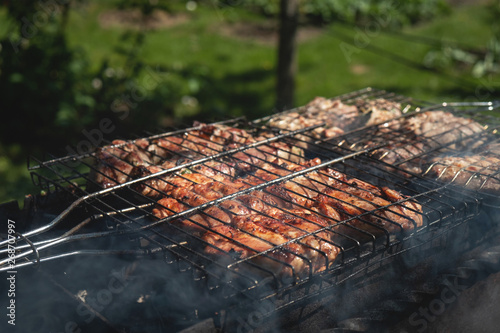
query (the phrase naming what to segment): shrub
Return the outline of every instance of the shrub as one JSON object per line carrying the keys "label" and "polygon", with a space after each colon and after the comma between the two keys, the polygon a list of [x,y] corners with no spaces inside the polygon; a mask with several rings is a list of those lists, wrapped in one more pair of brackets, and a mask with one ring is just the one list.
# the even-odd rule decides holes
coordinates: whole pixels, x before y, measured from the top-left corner
{"label": "shrub", "polygon": [[[338,20],[348,21],[352,23],[362,23],[373,18],[375,16],[390,16],[394,26],[399,26],[409,24],[414,24],[420,21],[427,20],[444,13],[448,11],[448,6],[444,0],[410,0],[406,1],[378,0],[353,0],[349,1],[327,0],[308,0],[300,2],[300,10],[302,17],[307,23],[322,24]],[[238,6],[242,5],[268,16],[277,16],[279,12],[279,4],[280,0],[243,0],[239,1],[219,0],[219,6]]]}

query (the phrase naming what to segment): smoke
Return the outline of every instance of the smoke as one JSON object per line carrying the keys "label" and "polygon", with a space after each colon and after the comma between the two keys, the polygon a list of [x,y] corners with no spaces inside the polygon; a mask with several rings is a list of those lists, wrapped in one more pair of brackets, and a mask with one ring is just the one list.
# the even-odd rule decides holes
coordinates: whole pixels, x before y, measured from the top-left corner
{"label": "smoke", "polygon": [[469,289],[458,294],[456,299],[446,311],[443,311],[442,315],[435,318],[434,322],[428,322],[429,332],[441,332],[445,331],[456,332],[498,332],[498,309],[500,305],[500,274],[497,273],[478,283]]}

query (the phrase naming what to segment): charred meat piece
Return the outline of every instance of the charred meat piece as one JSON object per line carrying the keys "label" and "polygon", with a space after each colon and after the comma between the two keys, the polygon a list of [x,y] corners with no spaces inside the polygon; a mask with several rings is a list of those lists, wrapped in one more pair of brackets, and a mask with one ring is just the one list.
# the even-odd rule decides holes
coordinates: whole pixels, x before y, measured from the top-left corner
{"label": "charred meat piece", "polygon": [[[370,135],[362,134],[370,138],[369,142],[362,138],[356,144],[350,146],[359,149],[372,149],[369,154],[377,159],[411,173],[422,174],[425,169],[421,169],[429,163],[428,156],[435,151],[445,153],[452,150],[461,149],[471,150],[485,143],[480,137],[485,129],[478,123],[470,119],[457,116],[449,112],[437,111],[427,111],[429,112],[418,113],[408,117],[395,120],[390,122],[390,130],[386,131],[379,126],[374,130],[370,130]],[[398,121],[400,125],[393,125]]]}
{"label": "charred meat piece", "polygon": [[225,147],[243,145],[253,142],[252,136],[244,130],[222,125],[209,125],[201,124],[199,129],[187,131],[183,134],[176,136],[168,136],[154,140],[148,149],[154,153],[155,161],[157,162],[172,158],[176,158],[176,156],[188,156],[192,159],[213,155],[223,151]]}
{"label": "charred meat piece", "polygon": [[[178,175],[170,178],[168,182],[169,185],[165,192],[168,196],[159,200],[153,211],[154,216],[161,219],[179,212],[177,208],[183,206],[184,210],[202,205],[209,202],[240,191],[252,185],[237,179],[233,179],[226,176],[221,176],[212,178],[199,173],[191,173],[180,176]],[[243,212],[248,212],[247,208],[244,209],[239,202],[230,200],[227,204],[226,202],[221,203],[221,208],[212,206],[204,210],[200,213],[186,220],[182,220],[180,223],[197,231],[203,231],[207,228],[213,227],[225,222],[230,223],[230,216],[238,212],[237,215]]]}
{"label": "charred meat piece", "polygon": [[405,119],[403,126],[405,130],[414,136],[424,138],[428,146],[432,148],[444,146],[450,149],[458,149],[462,148],[471,149],[475,146],[481,143],[474,139],[474,135],[484,131],[484,127],[471,119],[457,116],[449,112],[439,111],[427,111]]}
{"label": "charred meat piece", "polygon": [[[370,153],[371,156],[392,166],[398,167],[408,172],[416,174],[422,174],[422,165],[424,162],[421,157],[426,155],[429,148],[420,138],[408,139],[404,137],[398,140],[387,141],[384,147],[375,150]],[[369,149],[369,145],[365,147]]]}
{"label": "charred meat piece", "polygon": [[486,154],[470,154],[463,156],[454,156],[436,157],[431,160],[431,165],[426,172],[426,174],[443,182],[448,183],[452,183],[473,190],[477,190],[496,194],[500,193],[500,159],[498,156]]}
{"label": "charred meat piece", "polygon": [[97,165],[94,177],[97,184],[105,188],[111,187],[128,181],[132,169],[137,166],[148,166],[152,164],[151,155],[146,151],[149,143],[146,139],[141,139],[129,142],[121,140],[114,140],[111,145],[100,148],[97,152]]}
{"label": "charred meat piece", "polygon": [[[314,138],[319,139],[329,138],[343,134],[345,130],[355,126],[358,120],[359,113],[356,107],[343,104],[340,100],[333,100],[320,97],[318,97],[296,112],[287,112],[271,118],[268,123],[269,126],[293,131],[316,125],[323,125],[313,130],[312,134]],[[312,138],[305,136],[300,136],[301,140],[308,141]]]}
{"label": "charred meat piece", "polygon": [[288,276],[303,276],[326,269],[336,258],[340,250],[331,240],[331,233],[320,230],[328,226],[328,222],[322,218],[307,216],[303,210],[286,212],[274,208],[267,216],[260,214],[253,214],[234,218],[232,226],[220,226],[206,233],[203,237],[207,243],[206,252],[210,254],[218,255],[222,252],[231,253],[237,253],[241,259],[256,256],[252,259],[271,270],[276,274]]}
{"label": "charred meat piece", "polygon": [[[347,105],[338,100],[327,99],[322,97],[316,97],[315,99],[303,107],[293,112],[287,112],[271,118],[268,123],[269,126],[293,131],[316,125],[323,125],[311,131],[312,137],[316,139],[326,139],[335,137],[343,134],[348,131],[364,126],[368,126],[379,124],[384,128],[398,129],[400,122],[391,120],[402,115],[400,104],[383,99],[367,100],[359,99],[355,101],[354,105]],[[303,135],[299,138],[306,141],[311,140],[311,137]]]}
{"label": "charred meat piece", "polygon": [[[250,133],[244,130],[222,125],[202,125],[198,129],[189,131],[179,136],[172,136],[155,139],[150,142],[146,140],[137,140],[133,142],[114,140],[113,145],[102,147],[97,155],[97,168],[95,179],[96,183],[104,187],[110,187],[130,180],[149,176],[162,171],[236,148],[245,147],[250,144],[257,143],[254,147],[249,147],[224,157],[224,163],[215,160],[191,167],[199,171],[203,168],[202,174],[211,175],[222,174],[232,176],[245,172],[250,172],[260,165],[271,162],[277,158],[285,158],[292,162],[298,162],[303,161],[303,150],[299,148],[284,142],[265,142],[268,138],[264,136],[253,137]],[[168,189],[168,183],[173,173],[164,172],[160,177],[150,177],[137,187],[143,195],[154,197],[163,196]],[[184,172],[190,172],[187,168]]]}
{"label": "charred meat piece", "polygon": [[[356,237],[361,240],[360,233],[374,237],[412,230],[422,225],[422,209],[419,204],[388,188],[378,187],[357,179],[348,177],[344,174],[331,168],[322,168],[261,189],[252,191],[223,200],[225,196],[238,193],[243,189],[266,182],[321,163],[319,159],[300,164],[282,163],[266,163],[252,175],[239,178],[224,177],[212,182],[200,175],[187,184],[182,182],[178,187],[169,191],[169,196],[159,200],[153,212],[156,217],[161,219],[193,207],[204,207],[191,215],[179,218],[175,222],[200,234],[207,243],[206,251],[211,254],[231,253],[242,259],[250,258],[264,264],[280,274],[301,275],[326,269],[335,258],[339,251],[337,244],[344,242],[346,237]],[[218,204],[209,204],[215,200]],[[172,185],[177,181],[172,178]]]}
{"label": "charred meat piece", "polygon": [[129,175],[133,168],[133,166],[125,162],[118,158],[113,155],[106,152],[101,152],[99,155],[99,164],[93,176],[96,183],[104,188],[112,187],[125,182],[129,179]]}
{"label": "charred meat piece", "polygon": [[398,233],[404,231],[410,231],[423,225],[422,208],[420,204],[387,187],[379,187],[355,178],[350,178],[340,172],[330,168],[317,172],[323,174],[323,178],[328,177],[328,187],[323,190],[314,199],[312,209],[324,213],[337,221],[351,220],[345,224],[351,227],[340,227],[350,235],[352,230],[352,226],[377,237],[389,233]]}
{"label": "charred meat piece", "polygon": [[381,130],[398,130],[400,125],[399,121],[394,119],[402,116],[401,105],[398,103],[379,98],[372,100],[360,99],[356,100],[354,104],[358,109],[361,114],[365,115],[365,118],[368,118],[364,126],[380,125]]}
{"label": "charred meat piece", "polygon": [[380,189],[381,193],[376,195],[365,189],[356,188],[351,186],[345,186],[338,189],[328,189],[316,199],[318,211],[330,216],[332,213],[332,209],[335,210],[332,217],[347,222],[338,225],[336,229],[339,233],[347,235],[359,240],[366,240],[370,238],[374,239],[381,236],[403,232],[422,226],[421,206],[413,201],[404,201],[400,203],[395,203],[405,198],[402,195],[395,191],[385,188]]}
{"label": "charred meat piece", "polygon": [[[207,125],[201,124],[198,129],[189,131],[181,135],[158,138],[150,141],[143,139],[132,141],[114,140],[111,145],[100,148],[96,156],[97,162],[95,182],[105,188],[123,183],[131,179],[146,176],[193,160],[222,152],[229,146],[237,144],[245,145],[254,140],[247,131],[222,125]],[[155,180],[153,185],[149,184],[150,188],[154,189],[159,183]]]}
{"label": "charred meat piece", "polygon": [[161,175],[155,176],[142,181],[132,187],[141,194],[148,197],[155,198],[161,197],[169,194],[174,189],[178,187],[188,187],[195,183],[204,183],[216,180],[224,180],[228,177],[236,177],[237,170],[231,164],[214,161],[208,161],[203,164],[193,166],[189,168],[183,168],[175,172],[168,172],[171,168],[178,165],[170,161],[165,161],[162,165],[156,166],[146,166],[134,167],[130,172],[130,179],[137,179],[155,174],[164,171]]}
{"label": "charred meat piece", "polygon": [[235,148],[246,145],[255,141],[249,132],[244,130],[223,125],[214,125],[198,124],[199,129],[190,130],[180,135],[163,137],[154,140],[148,148],[154,157],[155,164],[160,164],[170,160],[175,160],[177,164],[217,154],[229,149]]}

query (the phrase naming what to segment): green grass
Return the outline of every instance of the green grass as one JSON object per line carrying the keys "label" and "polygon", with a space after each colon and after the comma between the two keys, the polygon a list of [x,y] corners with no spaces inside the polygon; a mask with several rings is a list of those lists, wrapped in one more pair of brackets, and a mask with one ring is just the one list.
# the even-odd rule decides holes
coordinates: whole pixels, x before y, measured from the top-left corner
{"label": "green grass", "polygon": [[[139,51],[139,58],[150,66],[181,69],[178,73],[194,76],[192,93],[198,98],[200,115],[221,117],[247,115],[250,119],[266,115],[273,111],[276,55],[276,46],[256,40],[220,34],[220,30],[232,23],[242,21],[254,24],[269,24],[269,20],[238,8],[223,10],[200,6],[196,11],[188,13],[189,19],[179,25],[147,32],[144,44]],[[322,29],[320,33],[300,43],[298,50],[298,70],[296,86],[296,105],[303,105],[316,96],[331,97],[369,86],[394,91],[419,99],[437,102],[475,99],[474,88],[481,85],[476,79],[465,77],[473,82],[471,86],[465,86],[459,80],[445,77],[435,72],[424,71],[413,68],[382,55],[371,52],[369,47],[376,47],[421,64],[431,46],[396,38],[392,35],[381,32],[368,34],[367,47],[358,47],[349,59],[343,54],[340,34],[353,38],[359,38],[365,31],[335,23]],[[117,53],[116,49],[124,32],[122,28],[101,28],[98,20],[99,14],[112,7],[113,1],[90,1],[72,11],[67,29],[67,38],[71,46],[81,48],[91,61],[90,66],[94,71],[107,59],[110,67],[119,68],[125,66],[124,58]],[[484,46],[491,36],[491,28],[486,19],[489,11],[478,5],[455,8],[448,16],[403,29],[405,34],[431,37],[438,40],[456,41],[476,47]],[[22,198],[23,194],[36,191],[29,183],[29,176],[24,163],[23,149],[4,147],[0,144],[0,202]],[[6,34],[5,12],[0,10],[0,34]],[[448,74],[454,77],[464,75],[459,70],[451,69]],[[178,109],[176,116],[181,118],[183,109]],[[176,6],[176,10],[181,14],[183,7]],[[498,75],[490,82],[500,82]]]}
{"label": "green grass", "polygon": [[[457,71],[447,72],[451,78],[432,71],[425,71],[411,67],[391,59],[389,55],[382,55],[371,52],[370,47],[386,50],[394,55],[420,63],[431,48],[427,45],[397,38],[393,35],[381,32],[370,33],[363,29],[357,30],[341,25],[335,25],[326,30],[323,36],[301,45],[301,71],[299,78],[298,104],[306,102],[313,95],[319,94],[330,96],[367,86],[371,86],[398,92],[420,99],[434,101],[469,99],[478,81]],[[484,7],[464,7],[443,18],[414,27],[406,28],[403,32],[409,35],[425,36],[444,41],[457,41],[477,47],[484,46],[491,37],[490,27],[484,22]],[[353,41],[357,38],[365,47],[347,47],[353,52],[349,60],[340,52],[341,44],[335,35],[348,35]],[[466,79],[472,82],[471,86],[466,86],[456,78]],[[357,74],[355,68],[364,68],[362,74]]]}
{"label": "green grass", "polygon": [[[211,87],[225,98],[229,107],[228,113],[234,115],[250,113],[249,116],[259,116],[271,111],[273,107],[274,74],[276,51],[275,46],[235,37],[221,36],[218,32],[220,27],[239,20],[255,23],[264,22],[265,19],[237,8],[229,10],[217,10],[212,7],[199,7],[187,22],[169,28],[148,32],[140,57],[150,64],[181,66],[185,68],[205,67],[216,87]],[[368,48],[359,48],[348,62],[341,48],[341,41],[335,37],[337,31],[357,39],[365,30],[334,24],[324,29],[320,35],[300,43],[299,47],[296,104],[301,105],[318,95],[332,96],[369,86],[393,90],[418,98],[439,101],[445,99],[464,99],[468,89],[455,80],[443,77],[435,73],[422,71],[370,52]],[[405,28],[404,32],[411,35],[425,36],[444,41],[459,41],[464,44],[479,47],[484,46],[491,37],[491,29],[486,20],[487,10],[480,6],[465,6],[454,10],[447,16],[413,27]],[[123,31],[119,29],[101,29],[96,18],[108,4],[91,2],[86,8],[73,15],[68,35],[71,42],[83,47],[96,66],[104,59],[109,59],[111,64],[121,65],[119,57],[113,52]],[[426,45],[398,39],[387,33],[368,34],[368,44],[394,53],[420,63],[430,48]],[[246,104],[251,98],[258,98],[254,106]],[[360,67],[365,70],[358,74],[355,69]]]}

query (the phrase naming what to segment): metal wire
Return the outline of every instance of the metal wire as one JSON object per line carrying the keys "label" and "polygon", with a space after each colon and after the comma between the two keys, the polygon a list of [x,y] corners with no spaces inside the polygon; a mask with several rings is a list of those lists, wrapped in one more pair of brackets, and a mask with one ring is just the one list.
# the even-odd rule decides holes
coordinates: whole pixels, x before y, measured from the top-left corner
{"label": "metal wire", "polygon": [[[412,239],[413,235],[452,223],[454,217],[464,218],[470,214],[475,214],[482,201],[480,192],[464,192],[459,199],[454,199],[448,184],[431,181],[423,175],[416,175],[403,168],[404,164],[452,146],[464,139],[459,138],[409,156],[391,165],[373,155],[379,150],[387,147],[387,140],[398,140],[401,133],[392,132],[382,135],[379,130],[384,122],[349,131],[340,137],[320,140],[314,137],[313,130],[325,124],[318,124],[292,131],[283,130],[273,131],[274,136],[227,150],[219,142],[217,148],[209,147],[203,152],[194,150],[179,143],[170,142],[197,157],[193,160],[188,159],[176,166],[123,182],[108,188],[92,191],[90,187],[98,185],[90,173],[101,173],[93,162],[86,162],[87,158],[98,159],[98,152],[54,158],[30,166],[33,175],[43,183],[76,195],[77,199],[47,224],[18,236],[17,241],[26,243],[17,247],[18,252],[14,258],[19,261],[35,254],[35,258],[19,264],[20,267],[77,255],[106,255],[127,254],[139,256],[158,251],[169,251],[210,275],[203,263],[209,263],[249,281],[250,285],[258,285],[260,280],[252,277],[239,268],[244,267],[256,270],[277,280],[276,273],[267,267],[257,264],[254,259],[263,257],[287,267],[297,276],[294,267],[272,255],[278,251],[299,257],[309,266],[307,278],[311,279],[314,274],[325,274],[313,272],[311,258],[290,251],[287,246],[293,244],[299,244],[318,254],[323,260],[327,272],[334,268],[324,252],[307,244],[304,240],[309,237],[328,242],[340,249],[339,266],[347,263],[349,258],[360,261],[366,243],[370,243],[372,255],[403,243],[384,227],[371,223],[369,217],[378,218],[395,226],[399,226],[381,213],[385,210],[405,218],[403,214],[392,208],[401,206],[408,201],[415,201],[422,205],[424,224],[421,230],[414,230],[406,239]],[[305,233],[283,243],[275,244],[263,239],[269,246],[265,251],[257,251],[243,243],[235,244],[254,252],[249,257],[232,259],[229,264],[221,263],[204,253],[203,247],[212,246],[196,234],[171,222],[185,219],[208,231],[212,231],[192,218],[197,214],[218,220],[206,210],[242,195],[260,191],[283,200],[271,191],[270,187],[288,182],[303,186],[297,179],[301,177],[317,182],[308,175],[331,166],[346,171],[351,178],[371,179],[403,191],[409,195],[405,198],[360,214],[350,216],[329,226],[320,226],[314,231]],[[153,180],[168,183],[171,176],[181,177],[180,172],[187,169],[193,170],[198,166],[209,166],[208,162],[216,161],[224,165],[229,158],[236,163],[249,163],[244,158],[235,156],[238,152],[260,163],[269,163],[262,156],[253,155],[249,152],[252,148],[265,155],[264,147],[270,147],[274,143],[286,143],[293,147],[305,147],[306,153],[321,157],[322,163],[293,172],[288,171],[285,175],[275,173],[257,165],[252,167],[266,173],[271,180],[259,179],[258,183],[231,194],[186,209],[168,217],[154,220],[151,209],[158,206],[157,199],[146,197],[135,186],[141,185],[165,195],[147,182]],[[500,106],[498,102],[476,103],[445,103],[433,105],[381,90],[367,88],[362,90],[342,95],[335,98],[347,104],[360,100],[371,100],[381,98],[402,104],[402,115],[396,119],[404,120],[425,111],[443,108],[465,108],[467,112],[479,112],[492,110]],[[129,235],[147,239],[153,246],[149,249],[116,249],[104,250],[86,249],[42,255],[40,253],[71,242],[79,242],[106,237],[121,237]],[[34,241],[30,239],[44,234],[67,221],[74,211],[81,208],[98,213],[86,218],[58,236]],[[189,133],[194,138],[203,125],[192,128],[149,136],[146,140],[166,139]],[[85,228],[102,219],[109,219],[121,228],[111,230],[84,232]],[[247,123],[251,131],[271,130],[265,124],[276,114]],[[103,149],[125,149],[128,144],[137,145],[138,139],[115,144],[111,143]],[[307,111],[304,107],[282,112],[277,115],[286,115],[293,112],[303,113]],[[77,161],[90,172],[80,171],[69,164]],[[175,235],[168,235],[157,228],[167,226]],[[184,152],[171,150],[170,155],[182,158]],[[365,229],[369,226],[379,230],[383,237]],[[325,232],[336,236],[330,241],[320,235]],[[320,196],[318,190],[305,186],[304,188]],[[292,190],[287,190],[289,194],[307,197]],[[289,158],[305,158],[291,152]],[[352,221],[360,221],[365,227],[353,225]],[[340,226],[345,226],[350,232],[336,230]],[[401,146],[412,144],[402,141],[397,141]],[[198,140],[207,140],[200,137],[190,143],[196,144]],[[376,141],[366,148],[366,141]],[[0,266],[6,264],[8,260],[0,260]],[[6,240],[0,243],[0,247],[8,244]],[[350,245],[341,244],[338,239],[345,241]],[[233,254],[221,250],[227,257]],[[253,237],[250,231],[240,230]],[[289,224],[300,232],[304,230]],[[330,218],[323,214],[317,214],[323,218]],[[86,189],[77,182],[86,184]],[[307,208],[294,203],[296,207]],[[381,245],[376,242],[383,238]],[[0,254],[7,253],[4,248]]]}

